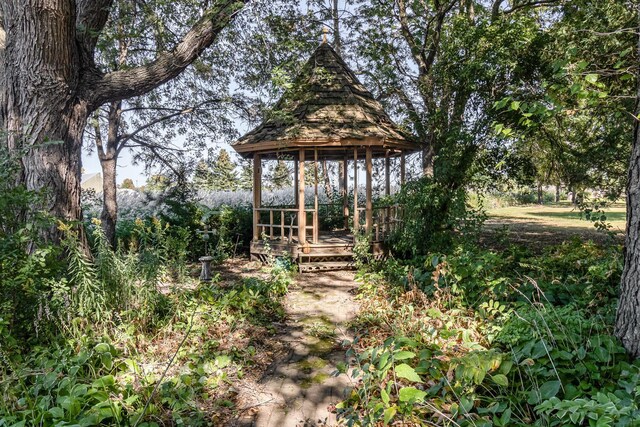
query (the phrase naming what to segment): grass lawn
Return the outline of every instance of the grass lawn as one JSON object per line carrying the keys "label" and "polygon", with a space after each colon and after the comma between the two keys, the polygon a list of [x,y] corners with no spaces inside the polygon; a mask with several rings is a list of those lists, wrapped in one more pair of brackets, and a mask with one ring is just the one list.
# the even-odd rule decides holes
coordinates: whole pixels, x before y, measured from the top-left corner
{"label": "grass lawn", "polygon": [[[586,240],[604,241],[609,238],[606,234],[596,230],[592,222],[585,220],[580,211],[568,202],[550,205],[537,205],[515,206],[490,209],[487,212],[489,217],[485,229],[489,238],[495,237],[497,233],[506,233],[511,241],[538,246],[557,243],[576,237]],[[625,229],[625,205],[619,202],[606,210],[607,223],[611,224],[611,230],[621,240]]]}

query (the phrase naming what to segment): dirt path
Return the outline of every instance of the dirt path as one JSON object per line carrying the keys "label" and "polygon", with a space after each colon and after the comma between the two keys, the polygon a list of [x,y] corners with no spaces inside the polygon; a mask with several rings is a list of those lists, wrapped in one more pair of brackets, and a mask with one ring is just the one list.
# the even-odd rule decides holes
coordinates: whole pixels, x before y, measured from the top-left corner
{"label": "dirt path", "polygon": [[335,416],[330,410],[333,405],[344,397],[351,385],[349,378],[344,372],[346,368],[345,352],[339,344],[345,339],[352,339],[347,330],[347,323],[354,318],[358,308],[353,296],[356,286],[352,272],[335,271],[300,275],[286,297],[287,321],[278,327],[278,333],[273,339],[279,347],[276,351],[278,357],[262,377],[254,380],[248,379],[239,387],[240,417],[230,422],[231,426],[283,427],[294,426],[331,426],[336,424]]}

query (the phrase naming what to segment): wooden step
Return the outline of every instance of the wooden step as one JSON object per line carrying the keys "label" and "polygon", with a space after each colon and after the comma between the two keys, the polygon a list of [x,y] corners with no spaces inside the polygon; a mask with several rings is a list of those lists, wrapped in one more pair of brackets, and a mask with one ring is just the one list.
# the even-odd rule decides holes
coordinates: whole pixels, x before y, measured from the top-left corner
{"label": "wooden step", "polygon": [[349,257],[353,255],[352,251],[341,252],[333,251],[320,251],[316,252],[312,250],[310,253],[306,254],[302,252],[298,252],[298,258],[303,259],[301,258],[306,258],[331,257],[335,257],[339,256],[344,257]]}
{"label": "wooden step", "polygon": [[354,261],[332,261],[328,262],[310,262],[300,263],[298,266],[300,273],[320,271],[343,270],[351,270],[356,268]]}

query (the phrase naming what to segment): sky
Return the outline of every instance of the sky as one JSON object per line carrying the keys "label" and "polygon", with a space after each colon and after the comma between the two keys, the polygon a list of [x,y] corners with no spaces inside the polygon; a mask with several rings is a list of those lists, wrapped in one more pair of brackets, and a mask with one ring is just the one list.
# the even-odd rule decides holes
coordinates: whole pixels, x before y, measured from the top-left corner
{"label": "sky", "polygon": [[[145,171],[145,166],[142,164],[133,164],[131,151],[125,148],[118,157],[117,176],[117,184],[121,184],[123,180],[128,178],[132,179],[136,187],[144,185],[147,181],[148,175]],[[95,149],[90,152],[86,149],[83,149],[82,160],[83,173],[101,173],[100,163]],[[235,152],[228,143],[209,143],[208,147],[218,147],[227,149],[231,153]],[[247,131],[247,124],[237,121],[236,126],[240,133],[243,134]],[[178,145],[182,145],[180,142]]]}

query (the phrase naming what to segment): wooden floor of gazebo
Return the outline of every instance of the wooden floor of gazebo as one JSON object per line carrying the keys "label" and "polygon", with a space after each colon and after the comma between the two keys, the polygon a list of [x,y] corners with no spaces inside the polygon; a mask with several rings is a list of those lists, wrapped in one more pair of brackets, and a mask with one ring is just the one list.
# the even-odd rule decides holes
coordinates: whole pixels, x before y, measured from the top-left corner
{"label": "wooden floor of gazebo", "polygon": [[[252,259],[266,262],[270,256],[291,256],[298,264],[300,272],[355,268],[354,259],[354,236],[350,232],[340,230],[322,232],[318,233],[317,242],[300,245],[296,237],[292,239],[268,238],[250,243]],[[385,254],[383,241],[371,243],[371,252],[375,258],[383,258]]]}

